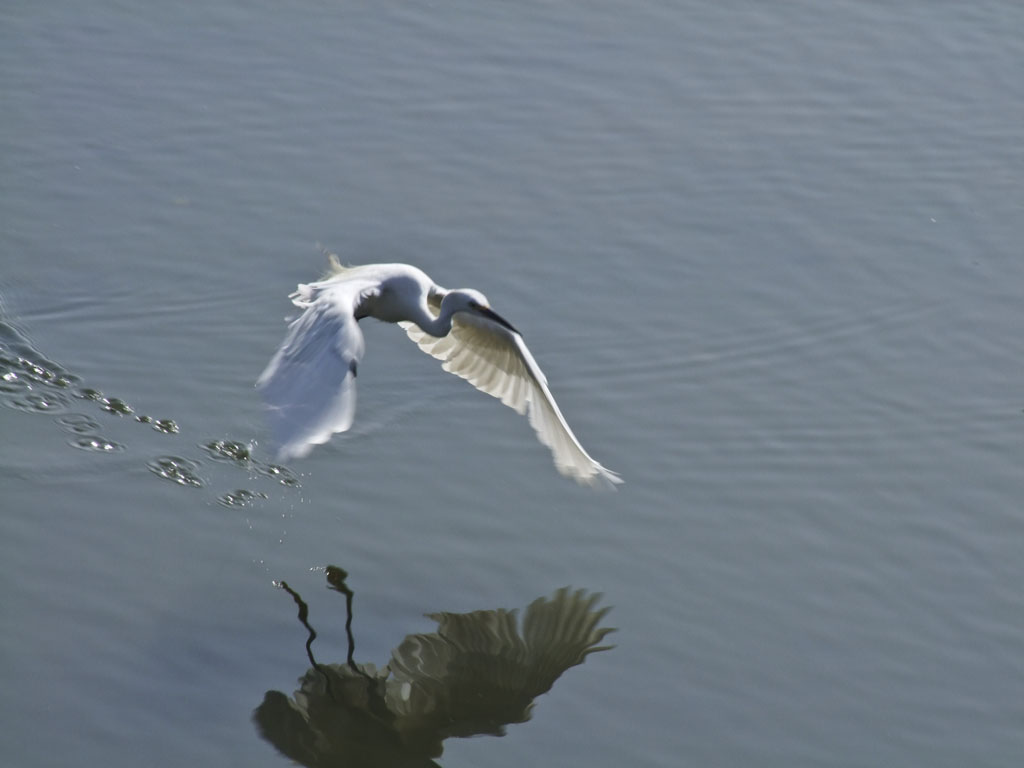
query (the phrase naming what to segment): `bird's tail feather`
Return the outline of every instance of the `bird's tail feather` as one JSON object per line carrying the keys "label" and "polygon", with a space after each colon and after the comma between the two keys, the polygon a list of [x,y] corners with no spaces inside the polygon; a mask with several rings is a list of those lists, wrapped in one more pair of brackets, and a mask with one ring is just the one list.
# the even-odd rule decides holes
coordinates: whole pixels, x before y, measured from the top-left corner
{"label": "bird's tail feather", "polygon": [[321,279],[327,279],[336,276],[352,269],[354,267],[343,265],[340,261],[339,257],[335,253],[323,250],[328,260],[328,267],[325,273]]}
{"label": "bird's tail feather", "polygon": [[296,306],[304,308],[309,306],[316,297],[319,286],[318,284],[356,268],[355,267],[343,265],[336,254],[321,247],[322,252],[328,259],[328,268],[316,283],[299,283],[297,289],[288,296]]}

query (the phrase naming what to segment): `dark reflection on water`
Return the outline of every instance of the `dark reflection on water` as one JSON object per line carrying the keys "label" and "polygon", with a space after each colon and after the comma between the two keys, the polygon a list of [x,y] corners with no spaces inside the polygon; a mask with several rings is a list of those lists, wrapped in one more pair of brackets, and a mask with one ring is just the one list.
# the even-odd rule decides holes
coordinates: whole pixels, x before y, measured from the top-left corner
{"label": "dark reflection on water", "polygon": [[390,661],[382,668],[354,661],[352,596],[343,569],[332,566],[327,569],[328,586],[346,597],[348,657],[345,663],[317,663],[311,647],[317,634],[308,621],[308,605],[284,582],[278,584],[292,595],[299,607],[299,619],[309,632],[305,650],[312,666],[300,679],[300,687],[290,698],[280,691],[268,691],[252,717],[261,735],[283,755],[305,766],[433,766],[442,752],[444,739],[482,734],[504,736],[506,725],[529,721],[535,698],[548,691],[567,668],[583,663],[589,654],[614,647],[600,644],[613,628],[599,626],[610,607],[595,608],[601,596],[566,587],[530,603],[520,623],[517,610],[498,609],[427,615],[439,624],[434,633],[408,635],[392,652]]}

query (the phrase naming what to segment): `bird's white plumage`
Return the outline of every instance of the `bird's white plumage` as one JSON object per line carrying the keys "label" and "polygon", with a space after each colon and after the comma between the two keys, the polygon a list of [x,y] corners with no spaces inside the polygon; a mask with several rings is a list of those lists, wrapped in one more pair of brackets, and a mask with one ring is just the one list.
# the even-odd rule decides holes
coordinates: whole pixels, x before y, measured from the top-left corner
{"label": "bird's white plumage", "polygon": [[257,381],[267,408],[271,431],[281,461],[304,456],[316,445],[327,442],[334,433],[348,431],[354,418],[356,399],[355,377],[364,351],[364,339],[355,317],[355,309],[364,293],[373,290],[373,284],[352,280],[335,282],[331,285],[301,285],[291,298],[296,305],[304,309],[303,313],[291,323],[287,337]]}
{"label": "bird's white plumage", "polygon": [[355,377],[364,346],[357,319],[367,316],[398,323],[423,350],[442,361],[442,367],[527,417],[541,442],[552,450],[557,471],[584,484],[612,487],[622,480],[587,454],[573,434],[549,390],[546,379],[518,332],[490,310],[483,295],[471,290],[448,291],[435,284],[422,271],[404,264],[374,265],[346,268],[332,260],[333,274],[318,282],[299,286],[292,300],[305,311],[290,326],[289,334],[257,382],[268,406],[272,433],[282,458],[303,457],[313,446],[327,441],[333,433],[345,431],[351,426],[355,408]]}
{"label": "bird's white plumage", "polygon": [[617,475],[600,465],[584,450],[561,413],[547,385],[546,378],[519,334],[485,317],[460,312],[454,319],[448,336],[439,338],[431,336],[411,322],[400,323],[410,337],[427,353],[442,361],[442,368],[466,380],[478,389],[497,398],[504,404],[527,416],[541,443],[550,448],[558,471],[581,482],[614,483],[621,482]]}

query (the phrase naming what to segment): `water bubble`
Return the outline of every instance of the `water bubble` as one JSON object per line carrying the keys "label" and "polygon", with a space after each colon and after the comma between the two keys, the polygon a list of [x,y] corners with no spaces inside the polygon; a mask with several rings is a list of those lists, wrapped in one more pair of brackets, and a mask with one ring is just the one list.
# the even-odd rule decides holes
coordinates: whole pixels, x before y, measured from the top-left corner
{"label": "water bubble", "polygon": [[196,473],[199,464],[188,459],[172,456],[163,456],[148,462],[147,466],[151,472],[162,478],[181,485],[198,488],[203,487],[204,483]]}

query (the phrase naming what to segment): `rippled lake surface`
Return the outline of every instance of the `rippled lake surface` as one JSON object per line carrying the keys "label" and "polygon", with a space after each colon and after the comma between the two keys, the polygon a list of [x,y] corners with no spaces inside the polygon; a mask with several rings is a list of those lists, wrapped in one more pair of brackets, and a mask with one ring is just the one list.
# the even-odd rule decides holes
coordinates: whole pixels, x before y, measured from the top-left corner
{"label": "rippled lake surface", "polygon": [[[0,749],[8,766],[191,766],[312,764],[491,766],[552,765],[1020,766],[1024,757],[1024,188],[1024,12],[1020,3],[545,3],[211,3],[203,5],[8,2],[0,13],[0,613]],[[356,427],[299,462],[275,464],[253,382],[283,337],[290,290],[323,271],[323,248],[349,262],[410,261],[444,285],[478,287],[523,333],[583,445],[627,481],[617,493],[593,493],[558,476],[525,420],[441,370],[396,328],[368,321]]]}

